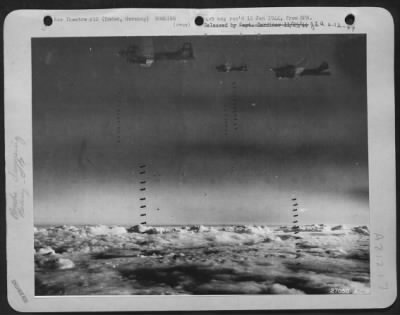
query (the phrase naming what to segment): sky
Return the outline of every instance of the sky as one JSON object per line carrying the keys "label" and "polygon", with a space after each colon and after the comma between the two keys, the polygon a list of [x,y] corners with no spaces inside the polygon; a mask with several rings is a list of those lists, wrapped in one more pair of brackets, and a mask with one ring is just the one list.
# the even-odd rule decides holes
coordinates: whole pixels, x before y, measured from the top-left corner
{"label": "sky", "polygon": [[[145,221],[149,224],[287,224],[291,222],[292,198],[297,199],[300,224],[369,224],[368,191],[368,154],[366,76],[366,39],[364,35],[349,35],[298,35],[230,36],[82,38],[38,38],[32,40],[34,207],[34,224],[118,224],[131,225]],[[133,44],[144,50],[151,43],[155,52],[175,51],[186,42],[192,43],[195,58],[191,61],[161,60],[146,68],[129,62],[117,52]],[[315,67],[324,61],[329,63],[331,76],[306,76],[292,80],[278,80],[268,68],[301,62],[307,67]],[[226,62],[236,65],[247,64],[248,72],[219,73],[215,67]]]}

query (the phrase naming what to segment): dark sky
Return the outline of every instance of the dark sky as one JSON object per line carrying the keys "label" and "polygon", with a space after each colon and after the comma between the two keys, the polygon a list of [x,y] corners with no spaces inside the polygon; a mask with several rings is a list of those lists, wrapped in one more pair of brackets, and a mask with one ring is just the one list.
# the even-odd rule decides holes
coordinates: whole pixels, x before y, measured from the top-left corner
{"label": "dark sky", "polygon": [[[146,197],[147,223],[152,224],[172,224],[203,223],[211,224],[248,223],[270,224],[290,222],[291,197],[299,198],[302,223],[344,223],[365,224],[369,222],[368,191],[366,68],[365,35],[307,35],[281,36],[236,36],[127,38],[42,38],[32,40],[33,80],[34,189],[35,224],[80,224],[93,223],[116,224],[137,224],[139,220],[141,197]],[[196,59],[187,62],[168,60],[157,61],[149,68],[129,63],[117,53],[132,44],[145,49],[152,43],[156,52],[172,51],[181,47],[184,42],[191,42]],[[300,78],[295,80],[277,80],[267,68],[301,61],[312,68],[327,60],[332,76]],[[248,65],[249,72],[217,73],[214,66],[227,62]],[[141,164],[146,164],[146,174],[139,174]],[[140,191],[142,179],[146,181],[146,192]]]}

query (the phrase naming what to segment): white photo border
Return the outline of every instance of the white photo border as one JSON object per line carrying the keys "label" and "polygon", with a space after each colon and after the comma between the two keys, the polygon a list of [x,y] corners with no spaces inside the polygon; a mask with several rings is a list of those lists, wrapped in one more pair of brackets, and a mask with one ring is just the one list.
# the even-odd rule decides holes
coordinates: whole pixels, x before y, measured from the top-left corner
{"label": "white photo border", "polygon": [[[7,277],[8,301],[15,310],[35,312],[74,311],[145,311],[168,310],[227,310],[384,308],[390,306],[397,298],[396,255],[395,126],[394,87],[394,25],[392,15],[383,8],[364,7],[360,8],[344,7],[287,7],[283,8],[189,9],[123,9],[89,10],[21,10],[11,12],[6,18],[4,27],[5,126],[7,239]],[[31,39],[41,37],[102,37],[125,36],[243,35],[309,34],[367,34],[368,145],[370,216],[370,242],[371,294],[360,295],[216,295],[194,296],[190,295],[168,296],[149,295],[139,296],[61,296],[39,297],[34,295],[33,215],[32,140],[32,82]],[[201,16],[206,20],[217,16],[233,17],[238,15],[253,16],[270,16],[281,17],[285,20],[287,16],[310,16],[313,21],[324,22],[317,26],[299,27],[294,25],[245,28],[238,27],[214,28],[198,27],[194,22],[195,16]],[[127,16],[148,17],[147,22],[66,22],[67,17],[108,17]],[[173,21],[156,21],[154,16],[174,16],[182,26],[177,27]],[[355,16],[354,28],[345,26],[344,19],[349,12]],[[45,16],[53,17],[53,24],[48,27],[42,23]]]}

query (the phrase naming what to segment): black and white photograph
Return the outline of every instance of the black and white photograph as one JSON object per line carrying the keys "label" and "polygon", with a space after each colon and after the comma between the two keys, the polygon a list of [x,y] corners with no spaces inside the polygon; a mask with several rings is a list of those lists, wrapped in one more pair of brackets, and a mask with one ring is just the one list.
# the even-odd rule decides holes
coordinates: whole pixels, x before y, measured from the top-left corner
{"label": "black and white photograph", "polygon": [[304,34],[298,35],[74,37],[32,38],[32,136],[35,296],[80,295],[255,295],[370,294],[370,209],[369,204],[366,34]]}

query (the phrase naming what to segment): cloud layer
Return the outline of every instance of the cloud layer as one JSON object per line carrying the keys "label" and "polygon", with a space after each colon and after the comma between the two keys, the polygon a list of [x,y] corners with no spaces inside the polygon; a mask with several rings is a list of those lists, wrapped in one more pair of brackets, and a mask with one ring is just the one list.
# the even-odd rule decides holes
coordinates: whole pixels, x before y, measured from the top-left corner
{"label": "cloud layer", "polygon": [[35,249],[36,295],[147,294],[330,294],[332,290],[343,289],[352,294],[367,294],[369,290],[369,229],[365,226],[338,226],[316,225],[300,226],[297,232],[289,227],[243,226],[200,226],[156,227],[138,226],[127,229],[121,226],[65,226],[41,228],[35,228]]}

